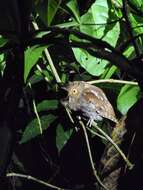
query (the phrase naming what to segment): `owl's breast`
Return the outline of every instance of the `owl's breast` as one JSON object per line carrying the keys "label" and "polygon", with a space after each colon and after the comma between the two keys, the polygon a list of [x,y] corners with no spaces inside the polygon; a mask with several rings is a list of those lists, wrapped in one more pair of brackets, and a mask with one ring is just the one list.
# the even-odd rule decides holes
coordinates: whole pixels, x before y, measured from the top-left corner
{"label": "owl's breast", "polygon": [[79,99],[76,98],[76,99],[73,97],[69,97],[68,105],[71,110],[78,111],[80,108],[80,103]]}
{"label": "owl's breast", "polygon": [[80,106],[80,110],[84,113],[82,114],[89,118],[96,121],[101,121],[102,120],[102,116],[98,113],[100,112],[97,112],[97,109],[95,104],[88,102],[83,99],[82,100]]}

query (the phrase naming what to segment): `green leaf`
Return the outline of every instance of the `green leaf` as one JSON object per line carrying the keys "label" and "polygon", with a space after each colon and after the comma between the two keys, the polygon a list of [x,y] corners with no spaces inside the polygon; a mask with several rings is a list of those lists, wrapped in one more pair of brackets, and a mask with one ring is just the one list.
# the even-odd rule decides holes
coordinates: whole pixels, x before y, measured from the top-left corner
{"label": "green leaf", "polygon": [[4,61],[5,55],[4,57],[4,53],[3,53],[1,54],[0,55],[0,63]]}
{"label": "green leaf", "polygon": [[[107,0],[96,0],[95,3],[93,3],[91,7],[86,14],[84,14],[81,18],[81,20],[80,31],[92,36],[103,40],[107,42],[111,45],[115,47],[116,44],[119,37],[120,31],[120,26],[118,22],[116,22],[113,24],[107,24],[107,22],[113,22],[111,21],[116,20],[120,19],[118,18],[113,10],[111,10],[111,6],[108,2]],[[89,24],[88,26],[85,24]]]}
{"label": "green leaf", "polygon": [[106,73],[105,71],[104,74],[100,77],[106,79],[112,78],[110,77],[116,72],[117,68],[115,65],[110,66],[112,67],[106,69]]}
{"label": "green leaf", "polygon": [[[141,26],[143,22],[143,18],[138,16],[131,13],[130,12],[129,17],[132,28],[132,32],[134,35],[135,36],[136,36],[143,33],[143,28],[138,26]],[[143,37],[141,37],[143,36],[139,37],[137,43],[138,41],[138,52],[139,50],[141,54],[143,50]]]}
{"label": "green leaf", "polygon": [[3,52],[1,55],[0,53],[0,70],[1,74],[3,74],[5,67],[5,57]]}
{"label": "green leaf", "polygon": [[133,46],[129,46],[124,52],[124,54],[126,57],[131,59],[134,58],[135,55],[134,48]]}
{"label": "green leaf", "polygon": [[69,7],[72,12],[77,22],[80,23],[80,15],[78,7],[78,4],[76,0],[72,0],[67,3],[68,9]]}
{"label": "green leaf", "polygon": [[115,0],[117,1],[112,0],[111,2],[114,7],[117,8],[122,9],[123,5],[121,4],[123,4],[122,0]]}
{"label": "green leaf", "polygon": [[117,107],[120,112],[124,115],[128,112],[128,111],[137,101],[140,97],[140,88],[137,86],[128,85],[124,85],[121,90],[118,96],[117,101]]}
{"label": "green leaf", "polygon": [[37,111],[39,112],[49,110],[54,110],[58,108],[58,101],[56,100],[45,100],[43,101],[37,105]]}
{"label": "green leaf", "polygon": [[24,81],[26,82],[28,76],[33,66],[35,65],[42,53],[42,51],[48,46],[34,46],[30,48],[28,48],[25,52],[25,58],[24,73]]}
{"label": "green leaf", "polygon": [[84,50],[77,48],[73,48],[73,51],[76,59],[85,70],[89,73],[94,76],[100,76],[105,70],[105,66],[107,65],[108,61],[104,60],[101,60],[91,55],[87,52]]}
{"label": "green leaf", "polygon": [[70,138],[73,132],[73,129],[69,129],[68,131],[65,131],[62,125],[60,123],[57,127],[56,134],[56,144],[59,154],[60,152],[66,144],[67,142]]}
{"label": "green leaf", "polygon": [[131,3],[132,4],[138,9],[138,10],[143,11],[143,1],[141,0],[132,0]]}
{"label": "green leaf", "polygon": [[[111,4],[109,4],[107,0],[96,0],[85,14],[81,17],[80,22],[80,31],[89,35],[96,38],[101,39],[107,42],[114,47],[115,47],[120,33],[120,27],[118,21],[113,24],[107,24],[107,22],[113,22],[111,21],[116,20],[120,19],[118,18],[113,10],[111,12]],[[99,76],[104,73],[105,69],[108,65],[108,61],[106,60],[100,59],[95,57],[88,54],[85,50],[77,48],[73,48],[73,51],[76,59],[85,70],[92,75],[97,76]]]}
{"label": "green leaf", "polygon": [[60,0],[48,0],[48,12],[47,10],[48,16],[47,14],[48,20],[48,26],[50,26],[53,19],[62,1]]}
{"label": "green leaf", "polygon": [[49,0],[47,1],[39,1],[36,6],[36,9],[39,14],[39,15],[41,19],[44,23],[46,26],[50,26],[59,8],[62,1],[63,0]]}
{"label": "green leaf", "polygon": [[34,74],[34,75],[31,76],[28,81],[32,84],[31,85],[35,84],[43,80],[43,76]]}
{"label": "green leaf", "polygon": [[8,41],[8,39],[3,38],[5,37],[0,36],[0,47],[4,46]]}
{"label": "green leaf", "polygon": [[[37,118],[36,118],[32,120],[27,126],[24,132],[23,133],[21,141],[20,139],[20,144],[25,143],[33,138],[34,138],[39,135],[40,135],[40,131],[38,122]],[[47,115],[40,117],[41,125],[42,125],[42,129],[43,131],[47,129],[50,125],[56,118],[57,117],[51,114],[50,114],[48,115]]]}

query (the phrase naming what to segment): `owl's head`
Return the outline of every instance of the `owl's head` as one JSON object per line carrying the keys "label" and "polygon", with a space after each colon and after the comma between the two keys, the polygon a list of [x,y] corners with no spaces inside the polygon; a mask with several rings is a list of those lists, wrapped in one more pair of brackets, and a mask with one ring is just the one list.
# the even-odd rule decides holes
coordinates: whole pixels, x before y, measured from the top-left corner
{"label": "owl's head", "polygon": [[68,92],[68,96],[70,97],[79,98],[81,95],[82,91],[84,87],[84,82],[82,81],[75,81],[73,82],[68,82],[70,83],[66,86],[68,87],[63,88]]}

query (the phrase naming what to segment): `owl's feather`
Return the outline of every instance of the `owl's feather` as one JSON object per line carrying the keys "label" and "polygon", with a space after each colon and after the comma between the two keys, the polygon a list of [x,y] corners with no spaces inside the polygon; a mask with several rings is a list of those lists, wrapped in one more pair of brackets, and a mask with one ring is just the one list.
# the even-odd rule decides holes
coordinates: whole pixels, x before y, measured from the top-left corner
{"label": "owl's feather", "polygon": [[113,121],[117,124],[117,120],[113,109],[112,106],[106,96],[104,92],[99,88],[86,82],[82,81],[73,81],[75,82],[70,82],[66,89],[68,92],[68,96],[69,98],[67,104],[69,108],[75,111],[80,110],[82,111],[84,115],[86,115],[89,119],[93,121],[93,120],[97,121],[102,120],[103,117]]}

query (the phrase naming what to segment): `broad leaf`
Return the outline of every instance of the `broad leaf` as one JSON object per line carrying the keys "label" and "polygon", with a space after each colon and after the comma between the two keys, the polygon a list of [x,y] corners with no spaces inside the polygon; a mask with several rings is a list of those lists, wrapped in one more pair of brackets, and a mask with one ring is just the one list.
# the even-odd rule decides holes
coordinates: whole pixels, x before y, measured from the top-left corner
{"label": "broad leaf", "polygon": [[[24,132],[23,133],[22,138],[20,142],[20,144],[25,143],[35,137],[39,135],[40,135],[40,130],[37,118],[35,119],[33,119],[27,126]],[[40,117],[41,125],[42,125],[42,129],[43,131],[47,129],[50,125],[56,118],[57,117],[51,114],[50,114],[48,115],[47,115]]]}
{"label": "broad leaf", "polygon": [[84,50],[77,48],[73,48],[73,51],[76,59],[85,70],[92,75],[96,76],[100,76],[105,70],[105,66],[106,66],[108,62],[105,60],[101,60],[91,55],[87,52]]}
{"label": "broad leaf", "polygon": [[73,14],[78,23],[80,23],[80,15],[77,2],[76,0],[72,0],[68,2],[67,5],[69,7]]}
{"label": "broad leaf", "polygon": [[64,130],[62,125],[60,123],[57,127],[56,134],[56,145],[59,153],[61,151],[66,144],[67,142],[70,138],[73,132],[73,129],[70,129],[67,131]]}
{"label": "broad leaf", "polygon": [[47,14],[48,20],[48,26],[50,26],[53,19],[61,3],[61,0],[48,0],[48,12],[47,10],[48,16]]}
{"label": "broad leaf", "polygon": [[43,101],[37,105],[37,111],[39,112],[49,110],[54,110],[58,108],[58,101],[56,100],[45,100]]}
{"label": "broad leaf", "polygon": [[60,0],[50,0],[46,1],[42,1],[40,3],[40,1],[38,2],[36,7],[37,11],[38,12],[41,19],[44,23],[45,25],[50,26],[52,21],[53,21],[53,19],[59,8],[62,1]]}
{"label": "broad leaf", "polygon": [[132,4],[138,9],[138,10],[143,11],[143,1],[141,0],[132,0],[131,3]]}
{"label": "broad leaf", "polygon": [[0,37],[0,47],[4,46],[8,41],[9,40],[1,36]]}
{"label": "broad leaf", "polygon": [[[107,24],[114,20],[118,20],[119,19],[114,12],[115,11],[111,11],[111,6],[108,2],[107,0],[102,0],[104,1],[98,0],[96,0],[95,3],[93,3],[91,7],[86,14],[84,14],[81,18],[81,20],[80,31],[97,38],[101,38],[105,41],[109,43],[113,46],[115,47],[116,44],[120,33],[120,27],[118,22],[116,22],[113,24]],[[88,23],[88,28],[87,26]]]}
{"label": "broad leaf", "polygon": [[140,96],[140,88],[137,86],[128,85],[124,85],[121,90],[118,96],[117,101],[117,107],[120,112],[124,115],[125,115],[132,106],[136,103]]}
{"label": "broad leaf", "polygon": [[111,78],[112,75],[116,72],[117,68],[117,67],[113,65],[114,66],[110,66],[112,67],[106,69],[106,70],[101,77],[102,78],[107,79]]}
{"label": "broad leaf", "polygon": [[[83,15],[80,20],[80,31],[89,35],[103,40],[107,42],[114,47],[115,47],[116,44],[120,33],[120,27],[118,22],[109,25],[107,22],[111,22],[118,19],[115,14],[115,13],[111,11],[111,6],[108,2],[107,0],[99,1],[101,0],[96,0],[92,5],[88,12]],[[76,48],[72,48],[76,59],[86,71],[92,75],[97,76],[99,76],[104,73],[106,67],[108,63],[108,61],[106,60],[100,59],[90,55],[84,50]]]}
{"label": "broad leaf", "polygon": [[26,82],[28,76],[33,66],[35,65],[42,53],[42,51],[48,46],[34,46],[30,48],[28,48],[25,52],[25,58],[24,73],[24,81]]}

